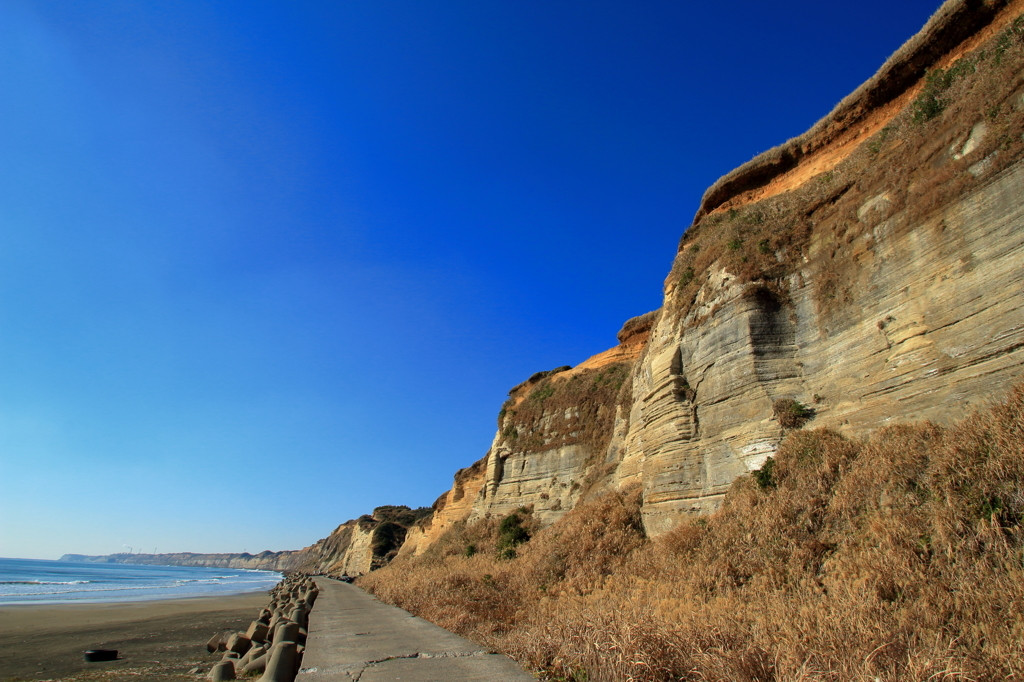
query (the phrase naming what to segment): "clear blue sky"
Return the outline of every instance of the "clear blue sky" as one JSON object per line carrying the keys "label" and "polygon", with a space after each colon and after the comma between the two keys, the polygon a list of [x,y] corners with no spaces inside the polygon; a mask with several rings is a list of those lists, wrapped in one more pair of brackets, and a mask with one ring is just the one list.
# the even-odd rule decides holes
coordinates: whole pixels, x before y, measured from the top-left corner
{"label": "clear blue sky", "polygon": [[678,241],[708,184],[757,153],[802,132],[866,78],[939,7],[937,0],[866,0],[852,5],[815,2],[393,1],[4,0],[0,10],[0,556],[55,558],[64,552],[277,550],[300,548],[328,534],[337,524],[382,504],[428,505],[450,485],[453,472],[486,454],[506,391],[535,371],[578,362],[611,346],[623,320],[655,308]]}

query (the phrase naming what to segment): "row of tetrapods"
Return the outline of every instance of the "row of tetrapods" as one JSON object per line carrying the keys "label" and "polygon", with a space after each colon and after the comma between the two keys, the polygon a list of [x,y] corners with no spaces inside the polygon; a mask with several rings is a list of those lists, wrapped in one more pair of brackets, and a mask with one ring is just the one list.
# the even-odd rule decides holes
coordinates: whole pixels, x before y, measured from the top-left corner
{"label": "row of tetrapods", "polygon": [[237,679],[238,676],[263,673],[258,682],[293,682],[299,670],[308,632],[308,617],[319,591],[310,577],[298,574],[287,576],[270,591],[271,600],[267,608],[262,609],[257,619],[252,622],[246,632],[219,632],[206,643],[209,652],[223,651],[221,661],[214,665],[207,678],[213,682]]}

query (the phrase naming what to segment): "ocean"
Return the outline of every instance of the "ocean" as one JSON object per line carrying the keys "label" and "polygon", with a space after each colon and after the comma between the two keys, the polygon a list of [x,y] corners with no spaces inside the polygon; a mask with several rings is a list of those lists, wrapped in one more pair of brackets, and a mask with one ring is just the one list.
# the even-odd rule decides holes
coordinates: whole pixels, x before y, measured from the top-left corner
{"label": "ocean", "polygon": [[84,563],[42,560],[0,558],[0,605],[117,602],[225,595],[270,590],[281,578],[281,574],[271,571],[217,568]]}

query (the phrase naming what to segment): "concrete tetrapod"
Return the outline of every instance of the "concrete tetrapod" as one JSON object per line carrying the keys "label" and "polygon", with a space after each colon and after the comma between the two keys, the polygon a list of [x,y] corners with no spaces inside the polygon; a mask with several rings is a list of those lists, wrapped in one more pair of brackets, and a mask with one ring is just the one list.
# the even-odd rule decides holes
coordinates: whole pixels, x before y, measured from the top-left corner
{"label": "concrete tetrapod", "polygon": [[248,637],[241,633],[234,633],[227,642],[226,647],[227,651],[235,652],[240,656],[244,655],[251,647],[252,644]]}
{"label": "concrete tetrapod", "polygon": [[262,649],[258,655],[253,656],[251,660],[244,664],[241,671],[246,674],[258,672],[263,673],[266,669],[269,658],[269,649]]}
{"label": "concrete tetrapod", "polygon": [[276,630],[281,621],[281,616],[275,612],[269,621],[268,628],[268,632],[265,639],[266,642],[273,642]]}
{"label": "concrete tetrapod", "polygon": [[250,676],[255,673],[264,673],[260,679],[269,682],[292,682],[297,675],[308,634],[308,621],[313,602],[319,593],[317,586],[308,576],[289,575],[270,591],[271,599],[268,608],[261,609],[258,618],[251,622],[246,632],[220,631],[207,641],[207,651],[224,651],[222,659],[209,674],[211,679],[236,679],[237,675]]}
{"label": "concrete tetrapod", "polygon": [[274,644],[271,650],[264,674],[259,678],[259,682],[294,682],[298,669],[298,662],[297,645],[293,642],[280,642]]}
{"label": "concrete tetrapod", "polygon": [[207,650],[211,653],[220,650],[224,650],[226,647],[226,643],[233,633],[229,631],[223,630],[213,635],[208,641],[206,645]]}
{"label": "concrete tetrapod", "polygon": [[290,612],[288,618],[298,624],[300,628],[308,628],[308,614],[309,610],[305,603],[300,601]]}
{"label": "concrete tetrapod", "polygon": [[252,622],[245,633],[249,640],[256,643],[261,643],[267,640],[266,639],[269,631],[268,625],[258,620]]}
{"label": "concrete tetrapod", "polygon": [[235,663],[236,673],[243,672],[249,663],[263,654],[269,647],[263,644],[259,644],[253,646],[246,654]]}
{"label": "concrete tetrapod", "polygon": [[207,678],[212,682],[220,682],[226,680],[236,680],[236,672],[234,667],[234,663],[230,660],[224,660],[214,665]]}
{"label": "concrete tetrapod", "polygon": [[278,624],[273,637],[273,644],[288,642],[298,643],[300,626],[295,622],[288,620],[281,620]]}

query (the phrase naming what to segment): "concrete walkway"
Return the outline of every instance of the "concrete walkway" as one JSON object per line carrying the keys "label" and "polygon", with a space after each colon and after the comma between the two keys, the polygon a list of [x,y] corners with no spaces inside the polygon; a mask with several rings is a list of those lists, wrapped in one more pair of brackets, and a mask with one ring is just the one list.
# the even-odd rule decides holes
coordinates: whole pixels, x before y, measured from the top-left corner
{"label": "concrete walkway", "polygon": [[297,682],[310,682],[324,680],[357,680],[364,682],[391,680],[416,681],[474,681],[535,680],[513,661],[505,656],[488,652],[478,645],[398,608],[386,605],[356,586],[317,576],[316,582],[320,592],[310,616],[306,648]]}

